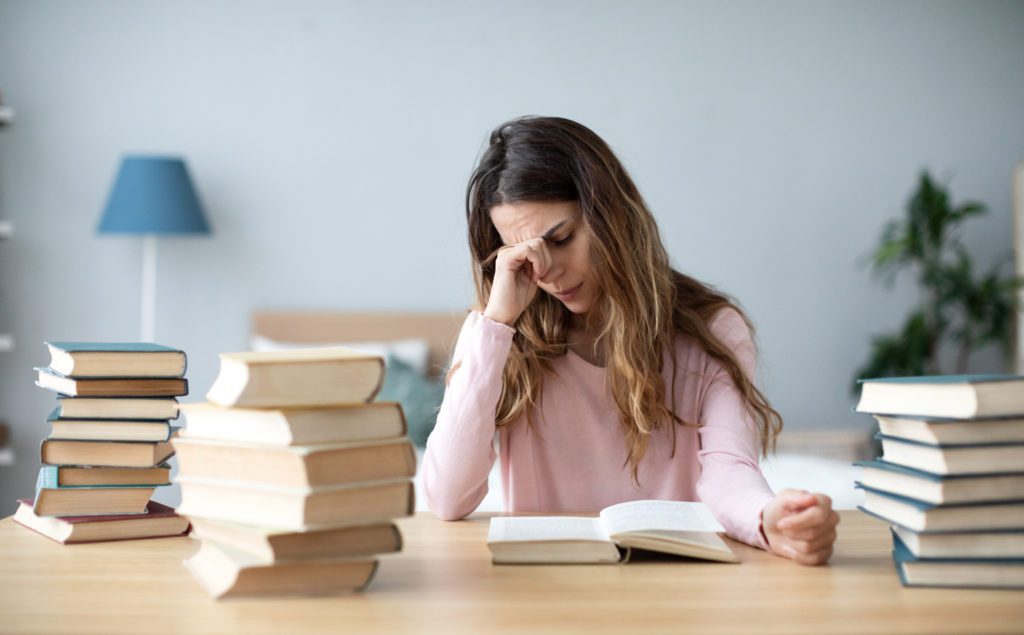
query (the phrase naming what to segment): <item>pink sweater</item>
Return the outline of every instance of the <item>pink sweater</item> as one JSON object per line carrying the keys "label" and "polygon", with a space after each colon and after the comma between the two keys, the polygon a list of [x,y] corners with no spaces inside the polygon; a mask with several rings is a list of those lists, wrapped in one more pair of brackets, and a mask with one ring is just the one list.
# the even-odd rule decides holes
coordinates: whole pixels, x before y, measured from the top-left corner
{"label": "pink sweater", "polygon": [[[473,312],[464,323],[452,361],[462,363],[451,379],[433,432],[429,438],[421,472],[428,506],[440,519],[455,520],[472,513],[487,493],[488,475],[500,451],[505,508],[512,512],[595,512],[611,504],[640,499],[704,501],[731,537],[762,548],[767,546],[760,531],[760,512],[773,495],[758,466],[759,438],[731,377],[695,342],[682,334],[676,338],[677,371],[675,412],[685,421],[699,422],[699,428],[676,425],[676,448],[673,456],[671,431],[666,427],[655,432],[639,468],[639,487],[633,481],[617,410],[605,384],[606,371],[571,352],[551,365],[554,372],[545,377],[542,402],[537,408],[532,429],[524,419],[496,430],[495,414],[501,388],[501,375],[510,351],[514,330]],[[737,311],[727,308],[714,317],[710,330],[734,351],[745,373],[753,378],[756,352],[748,329]],[[666,362],[664,374],[667,387],[671,379],[671,364]]]}

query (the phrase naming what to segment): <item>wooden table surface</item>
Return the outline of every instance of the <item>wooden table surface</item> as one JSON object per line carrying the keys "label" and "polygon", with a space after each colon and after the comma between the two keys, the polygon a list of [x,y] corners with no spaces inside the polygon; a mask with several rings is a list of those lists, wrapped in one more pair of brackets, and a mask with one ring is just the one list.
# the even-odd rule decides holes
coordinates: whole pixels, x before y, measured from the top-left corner
{"label": "wooden table surface", "polygon": [[399,521],[406,543],[404,552],[384,557],[376,579],[365,594],[336,598],[214,601],[206,596],[180,563],[199,546],[188,537],[61,546],[6,519],[0,521],[0,633],[201,633],[284,634],[313,632],[460,633],[516,632],[615,633],[676,632],[725,633],[1024,633],[1024,592],[901,588],[890,559],[890,539],[885,525],[856,511],[843,512],[836,552],[828,567],[807,568],[733,542],[742,565],[681,561],[632,562],[626,565],[528,566],[492,566],[486,546],[487,515],[449,524],[424,514]]}

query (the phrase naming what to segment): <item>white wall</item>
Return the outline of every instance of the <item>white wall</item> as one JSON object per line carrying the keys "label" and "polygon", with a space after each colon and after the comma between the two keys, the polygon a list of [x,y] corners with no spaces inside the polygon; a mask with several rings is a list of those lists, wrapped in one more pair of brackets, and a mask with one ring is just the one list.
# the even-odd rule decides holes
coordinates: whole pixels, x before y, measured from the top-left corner
{"label": "white wall", "polygon": [[[899,214],[921,167],[951,179],[955,195],[987,201],[993,214],[974,228],[967,242],[978,254],[1003,253],[1011,248],[1010,174],[1024,154],[1024,4],[1017,2],[472,2],[60,2],[0,1],[0,87],[19,114],[14,127],[0,131],[0,216],[16,221],[15,241],[0,245],[0,329],[17,333],[18,351],[0,356],[0,415],[13,423],[18,466],[0,469],[0,514],[13,510],[13,498],[30,495],[52,396],[32,386],[32,367],[47,362],[42,339],[132,339],[138,334],[140,241],[96,236],[95,226],[122,152],[172,152],[186,155],[216,233],[207,239],[161,240],[157,339],[189,351],[194,398],[200,398],[216,373],[216,352],[245,348],[248,315],[255,307],[444,309],[468,306],[471,292],[462,216],[462,188],[490,128],[521,113],[555,114],[578,119],[601,133],[622,156],[654,210],[677,266],[739,297],[759,327],[764,386],[791,426],[868,425],[850,412],[849,379],[866,354],[869,336],[898,324],[915,297],[909,284],[888,292],[856,263],[873,245],[885,220]],[[978,363],[999,368],[992,354]]]}

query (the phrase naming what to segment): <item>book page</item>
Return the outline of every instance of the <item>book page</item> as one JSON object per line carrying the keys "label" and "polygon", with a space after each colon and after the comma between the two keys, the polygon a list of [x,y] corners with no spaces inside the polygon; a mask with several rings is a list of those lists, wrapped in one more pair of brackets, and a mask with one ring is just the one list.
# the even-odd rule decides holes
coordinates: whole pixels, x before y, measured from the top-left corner
{"label": "book page", "polygon": [[539,517],[492,517],[488,537],[488,543],[497,542],[558,541],[574,540],[597,541],[611,541],[599,518],[575,517]]}
{"label": "book page", "polygon": [[724,532],[725,530],[713,516],[705,504],[694,502],[645,500],[623,503],[608,507],[601,511],[600,517],[608,534],[614,535],[626,532],[660,530],[665,531]]}

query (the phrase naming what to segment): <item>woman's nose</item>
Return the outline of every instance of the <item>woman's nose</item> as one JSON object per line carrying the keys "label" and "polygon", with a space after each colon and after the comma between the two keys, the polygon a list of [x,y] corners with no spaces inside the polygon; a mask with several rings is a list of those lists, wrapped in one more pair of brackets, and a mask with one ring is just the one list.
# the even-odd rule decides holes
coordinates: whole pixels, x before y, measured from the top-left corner
{"label": "woman's nose", "polygon": [[549,284],[557,281],[563,272],[564,268],[560,258],[556,256],[552,258],[551,267],[546,271],[544,275],[540,277],[540,281],[546,284]]}

